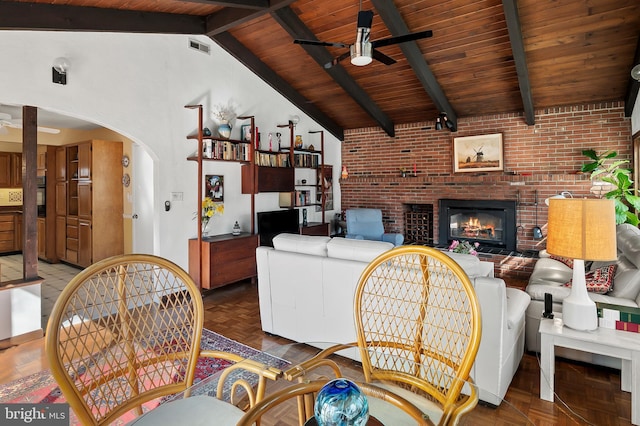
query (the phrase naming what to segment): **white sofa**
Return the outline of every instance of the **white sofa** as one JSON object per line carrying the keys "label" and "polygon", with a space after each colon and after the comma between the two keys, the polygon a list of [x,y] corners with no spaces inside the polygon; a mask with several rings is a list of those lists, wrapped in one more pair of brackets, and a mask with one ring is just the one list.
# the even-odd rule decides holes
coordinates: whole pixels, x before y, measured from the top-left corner
{"label": "white sofa", "polygon": [[[535,265],[526,289],[532,300],[527,310],[526,331],[526,347],[528,351],[540,352],[539,324],[544,310],[544,293],[551,293],[553,301],[553,311],[556,315],[562,313],[562,301],[570,294],[571,289],[563,285],[572,279],[573,270],[562,262],[551,258],[543,251]],[[596,302],[635,307],[640,306],[640,229],[630,224],[621,224],[616,227],[616,236],[618,255],[616,261],[608,262],[593,262],[589,269],[593,269],[609,264],[617,264],[612,288],[608,293],[604,294],[589,293],[590,298]],[[556,348],[556,356],[621,369],[620,359],[563,348]]]}
{"label": "white sofa", "polygon": [[[258,247],[256,253],[260,310],[262,329],[266,332],[300,342],[305,342],[324,347],[320,342],[337,343],[356,342],[354,315],[354,294],[360,275],[368,264],[380,254],[394,247],[391,243],[384,242],[286,234],[280,234],[273,239],[274,247]],[[506,287],[503,279],[493,278],[493,263],[481,262],[476,256],[448,253],[467,272],[475,286],[482,312],[482,340],[472,373],[473,378],[479,388],[480,400],[499,406],[519,365],[524,349],[525,311],[531,298],[523,291]],[[346,354],[357,360],[357,352]]]}

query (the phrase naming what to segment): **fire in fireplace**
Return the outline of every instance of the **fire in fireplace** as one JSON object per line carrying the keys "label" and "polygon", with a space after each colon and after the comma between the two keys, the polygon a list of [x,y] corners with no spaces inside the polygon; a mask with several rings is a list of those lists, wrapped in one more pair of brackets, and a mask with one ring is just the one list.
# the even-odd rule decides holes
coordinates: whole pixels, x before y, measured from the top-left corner
{"label": "fire in fireplace", "polygon": [[453,240],[467,240],[473,242],[478,242],[482,245],[512,251],[516,250],[516,202],[509,200],[464,200],[442,199],[439,202],[439,242],[448,244]]}

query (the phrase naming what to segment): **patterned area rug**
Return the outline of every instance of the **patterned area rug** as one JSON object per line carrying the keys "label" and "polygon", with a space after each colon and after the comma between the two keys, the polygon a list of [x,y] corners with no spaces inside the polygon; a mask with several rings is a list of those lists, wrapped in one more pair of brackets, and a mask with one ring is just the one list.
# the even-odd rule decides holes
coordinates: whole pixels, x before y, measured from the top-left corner
{"label": "patterned area rug", "polygon": [[[0,385],[0,403],[62,403],[67,402],[48,369],[9,383]],[[287,362],[225,337],[209,330],[203,329],[201,344],[201,349],[224,351],[251,358],[277,368],[281,368],[287,365]],[[205,378],[232,364],[225,360],[206,358],[200,358],[197,363],[194,384]],[[170,400],[171,396],[146,403],[142,408],[145,412],[154,408],[166,400]],[[129,413],[119,418],[113,425],[124,425],[135,416]],[[79,422],[73,412],[70,412],[70,425],[78,425]],[[256,379],[248,372],[243,378],[250,381]]]}

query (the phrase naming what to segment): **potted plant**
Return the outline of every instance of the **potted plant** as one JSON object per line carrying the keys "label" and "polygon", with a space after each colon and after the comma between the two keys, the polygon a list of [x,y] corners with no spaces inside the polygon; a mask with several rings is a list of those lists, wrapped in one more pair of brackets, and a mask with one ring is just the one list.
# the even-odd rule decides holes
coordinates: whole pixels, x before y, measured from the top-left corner
{"label": "potted plant", "polygon": [[581,152],[593,161],[582,165],[581,171],[585,173],[590,173],[590,178],[593,184],[592,191],[601,197],[603,196],[608,199],[613,199],[615,203],[616,219],[616,224],[627,223],[638,226],[640,220],[635,212],[630,209],[631,206],[636,211],[640,210],[640,197],[634,195],[633,181],[631,177],[632,173],[631,169],[623,166],[629,162],[628,160],[614,160],[617,156],[617,152],[613,151],[607,151],[600,155],[594,150],[588,149]]}

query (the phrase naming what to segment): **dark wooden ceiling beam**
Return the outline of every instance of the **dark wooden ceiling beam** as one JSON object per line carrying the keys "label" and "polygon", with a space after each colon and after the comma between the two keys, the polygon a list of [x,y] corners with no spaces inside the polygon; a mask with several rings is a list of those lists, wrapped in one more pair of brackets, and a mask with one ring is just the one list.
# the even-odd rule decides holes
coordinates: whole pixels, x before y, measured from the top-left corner
{"label": "dark wooden ceiling beam", "polygon": [[[323,66],[334,58],[325,47],[320,46],[300,45],[311,56],[354,100],[362,109],[370,115],[389,136],[394,137],[395,135],[394,123],[392,121],[346,71],[340,64],[336,65],[327,69]],[[277,10],[272,13],[273,18],[290,34],[293,39],[317,40],[314,33],[310,30],[290,8],[286,7]]]}
{"label": "dark wooden ceiling beam", "polygon": [[205,4],[217,6],[222,6],[227,7],[249,9],[266,9],[269,5],[269,0],[228,0],[224,1],[214,0],[178,0],[182,2],[193,3]]}
{"label": "dark wooden ceiling beam", "polygon": [[[417,77],[420,81],[429,97],[430,97],[440,112],[446,113],[448,118],[453,124],[452,132],[457,130],[457,115],[447,98],[433,73],[424,58],[423,54],[415,41],[398,44]],[[371,0],[378,13],[393,36],[397,36],[407,34],[411,32],[393,2],[386,0]]]}
{"label": "dark wooden ceiling beam", "polygon": [[521,24],[520,23],[517,5],[517,0],[502,0],[503,8],[505,16],[518,79],[524,110],[525,122],[529,125],[535,125],[535,114],[530,82],[524,47]]}
{"label": "dark wooden ceiling beam", "polygon": [[229,30],[238,25],[260,17],[265,14],[273,12],[278,9],[288,6],[296,0],[270,0],[267,8],[260,10],[245,10],[237,8],[226,8],[219,11],[208,16],[206,22],[206,35],[211,37]]}
{"label": "dark wooden ceiling beam", "polygon": [[[630,70],[628,70],[629,74],[629,81],[625,95],[625,117],[631,117],[638,95],[640,87],[640,82],[630,77]],[[632,67],[640,63],[640,37],[639,37],[632,65]]]}
{"label": "dark wooden ceiling beam", "polygon": [[205,18],[196,16],[166,13],[144,12],[110,9],[105,8],[72,6],[35,3],[24,3],[0,1],[0,29],[25,30],[51,30],[147,33],[182,34],[203,34],[205,29]]}
{"label": "dark wooden ceiling beam", "polygon": [[259,77],[323,127],[337,138],[342,141],[344,140],[344,129],[305,98],[256,56],[229,33],[226,32],[210,37],[220,46],[244,65],[252,71]]}

